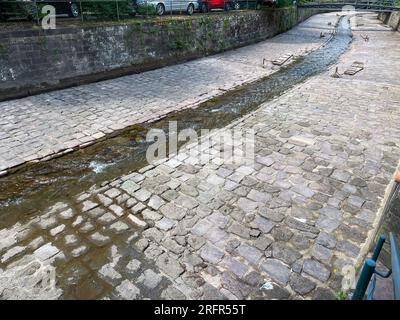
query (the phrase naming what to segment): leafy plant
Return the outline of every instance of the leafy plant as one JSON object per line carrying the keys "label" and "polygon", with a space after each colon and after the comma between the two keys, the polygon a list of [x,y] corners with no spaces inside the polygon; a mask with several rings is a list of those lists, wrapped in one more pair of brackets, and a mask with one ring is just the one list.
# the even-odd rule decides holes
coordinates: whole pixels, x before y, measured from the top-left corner
{"label": "leafy plant", "polygon": [[93,17],[103,19],[111,19],[126,18],[134,13],[133,0],[107,0],[103,1],[93,0],[81,0],[81,6],[83,13],[83,17],[86,18]]}
{"label": "leafy plant", "polygon": [[1,9],[1,10],[5,16],[9,15],[10,16],[21,18],[26,18],[37,19],[38,17],[38,9],[33,2],[25,2],[14,0],[9,0],[2,2]]}
{"label": "leafy plant", "polygon": [[347,296],[346,292],[345,292],[341,290],[337,292],[336,295],[336,299],[339,300],[347,300]]}
{"label": "leafy plant", "polygon": [[293,6],[293,0],[277,0],[277,7],[281,8],[286,7]]}
{"label": "leafy plant", "polygon": [[156,15],[156,9],[154,5],[145,3],[147,4],[143,4],[137,7],[137,13],[141,15]]}

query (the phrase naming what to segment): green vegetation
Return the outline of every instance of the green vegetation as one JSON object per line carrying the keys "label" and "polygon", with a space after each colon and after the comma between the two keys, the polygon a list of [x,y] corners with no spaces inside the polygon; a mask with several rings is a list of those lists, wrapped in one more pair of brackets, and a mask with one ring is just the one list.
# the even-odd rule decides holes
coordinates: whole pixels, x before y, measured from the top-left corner
{"label": "green vegetation", "polygon": [[137,7],[137,13],[141,15],[156,15],[156,9],[154,5],[149,4],[145,4]]}
{"label": "green vegetation", "polygon": [[85,19],[95,18],[104,19],[120,19],[132,16],[134,12],[133,3],[129,0],[112,0],[108,1],[86,0],[81,1],[82,14]]}
{"label": "green vegetation", "polygon": [[229,17],[228,19],[224,19],[223,26],[224,29],[227,30],[231,27],[230,26]]}
{"label": "green vegetation", "polygon": [[180,51],[185,49],[186,48],[186,44],[184,40],[180,39],[176,39],[172,46],[173,49]]}
{"label": "green vegetation", "polygon": [[1,59],[4,55],[4,58],[7,54],[7,50],[8,51],[6,46],[1,43],[0,44],[0,57]]}
{"label": "green vegetation", "polygon": [[5,16],[5,17],[10,16],[12,16],[20,18],[24,18],[28,17],[32,19],[37,19],[38,15],[38,8],[33,4],[35,3],[24,2],[13,0],[8,0],[3,3],[2,4],[2,11],[4,12]]}
{"label": "green vegetation", "polygon": [[343,291],[342,290],[336,293],[336,299],[339,300],[347,300],[347,294]]}
{"label": "green vegetation", "polygon": [[37,38],[37,42],[39,47],[42,52],[45,52],[47,49],[48,44],[47,39],[45,36],[42,35]]}
{"label": "green vegetation", "polygon": [[[303,4],[315,2],[321,2],[323,1],[309,0],[296,0],[297,2],[297,4]],[[331,1],[334,2],[335,2],[335,0]]]}
{"label": "green vegetation", "polygon": [[293,6],[293,0],[278,0],[277,3],[277,7],[279,8]]}

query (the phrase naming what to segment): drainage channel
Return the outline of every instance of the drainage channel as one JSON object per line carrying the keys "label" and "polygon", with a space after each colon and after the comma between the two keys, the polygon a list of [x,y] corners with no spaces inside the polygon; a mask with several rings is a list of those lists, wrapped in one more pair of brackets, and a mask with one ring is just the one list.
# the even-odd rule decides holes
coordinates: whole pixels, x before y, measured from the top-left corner
{"label": "drainage channel", "polygon": [[169,121],[177,121],[178,129],[192,128],[198,132],[202,129],[211,129],[222,128],[236,119],[256,109],[261,104],[281,95],[287,90],[300,83],[312,76],[325,71],[347,50],[352,39],[348,17],[341,17],[336,27],[335,34],[329,42],[315,51],[271,75],[214,99],[207,101],[195,109],[188,109],[170,114],[165,118],[156,122],[133,126],[125,130],[121,134],[59,158],[40,163],[33,164],[0,179],[0,224],[5,226],[35,215],[40,210],[58,201],[64,201],[96,184],[111,180],[147,165],[145,157],[147,148],[151,142],[146,142],[146,134],[148,130],[154,128],[161,129],[168,133]]}

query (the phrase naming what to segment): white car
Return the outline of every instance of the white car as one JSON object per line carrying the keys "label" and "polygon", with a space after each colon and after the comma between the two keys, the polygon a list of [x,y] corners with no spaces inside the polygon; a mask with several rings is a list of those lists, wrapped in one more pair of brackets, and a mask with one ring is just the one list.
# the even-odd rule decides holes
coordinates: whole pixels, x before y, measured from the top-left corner
{"label": "white car", "polygon": [[155,13],[160,16],[167,12],[185,12],[189,15],[193,14],[195,10],[198,10],[198,4],[197,0],[193,1],[189,0],[137,0],[137,4],[139,11],[143,11],[143,9],[147,7],[151,7],[155,9]]}

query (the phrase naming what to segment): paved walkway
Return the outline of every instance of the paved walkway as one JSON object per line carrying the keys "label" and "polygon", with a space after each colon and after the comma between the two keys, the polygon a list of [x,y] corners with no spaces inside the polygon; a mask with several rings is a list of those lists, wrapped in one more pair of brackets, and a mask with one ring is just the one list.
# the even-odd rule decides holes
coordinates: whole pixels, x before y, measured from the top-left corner
{"label": "paved walkway", "polygon": [[[269,61],[263,68],[263,59],[272,60],[289,53],[298,56],[316,48],[328,38],[320,38],[321,31],[327,33],[331,30],[337,18],[333,13],[325,16],[315,16],[288,32],[272,39],[236,50],[178,65],[116,79],[6,102],[0,102],[0,172],[29,161],[48,157],[55,154],[69,151],[73,148],[86,145],[114,131],[134,124],[157,119],[173,111],[194,106],[233,88],[259,79],[277,70]],[[330,21],[332,26],[327,26]]]}
{"label": "paved walkway", "polygon": [[[99,187],[94,187],[67,203],[58,203],[30,220],[0,230],[0,297],[9,297],[134,299],[143,298],[199,299],[238,298],[287,299],[333,299],[342,288],[343,266],[353,266],[360,257],[368,236],[377,222],[377,211],[400,156],[400,114],[398,110],[400,99],[399,35],[378,24],[373,15],[359,18],[351,48],[337,64],[340,73],[354,61],[365,62],[365,69],[354,76],[331,77],[333,70],[312,78],[273,101],[261,105],[258,110],[223,129],[255,130],[256,162],[254,166],[225,164],[212,147],[201,151],[212,156],[212,163],[199,163],[200,156],[192,156],[184,149],[174,158],[154,167],[150,166]],[[50,280],[37,285],[45,274]],[[360,37],[366,34],[370,37],[368,43]],[[56,284],[52,283],[52,271],[57,277]]]}

